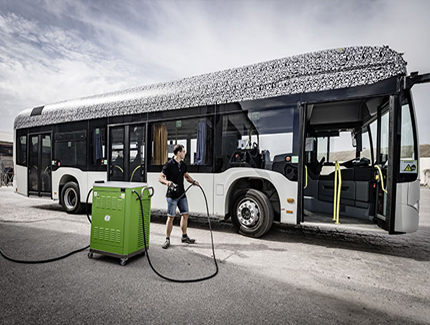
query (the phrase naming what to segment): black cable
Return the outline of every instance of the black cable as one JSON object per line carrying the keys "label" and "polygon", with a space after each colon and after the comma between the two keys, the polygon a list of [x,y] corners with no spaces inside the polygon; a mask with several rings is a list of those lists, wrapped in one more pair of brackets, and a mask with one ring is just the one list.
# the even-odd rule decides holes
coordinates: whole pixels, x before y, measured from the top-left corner
{"label": "black cable", "polygon": [[[212,249],[214,262],[216,269],[214,273],[208,276],[200,278],[192,279],[185,279],[185,280],[169,278],[169,277],[163,275],[156,270],[152,264],[149,256],[146,244],[145,222],[144,218],[144,214],[141,196],[135,190],[131,191],[136,194],[140,202],[140,206],[142,217],[142,221],[145,250],[146,255],[148,259],[149,264],[152,269],[157,275],[166,280],[173,282],[182,283],[186,283],[197,282],[207,280],[217,275],[218,271],[218,265],[216,260],[214,247],[212,230],[211,225],[208,206],[207,199],[204,191],[202,187],[198,185],[204,195],[206,206],[210,232],[211,236]],[[178,199],[181,199],[193,184],[192,183]]]}
{"label": "black cable", "polygon": [[39,264],[48,263],[60,260],[82,251],[90,247],[90,245],[87,246],[82,248],[71,252],[61,256],[44,260],[35,260],[37,261],[29,260],[20,260],[12,258],[8,256],[0,249],[0,254],[6,259],[12,262],[24,264]]}
{"label": "black cable", "polygon": [[[12,262],[24,264],[40,264],[54,262],[68,257],[74,254],[85,250],[89,248],[90,246],[89,244],[88,246],[81,248],[61,256],[53,258],[42,260],[19,260],[8,256],[0,249],[0,255],[1,255],[6,259]],[[86,203],[86,208],[87,218],[91,224],[91,220],[89,216],[88,209],[88,202],[89,196],[93,189],[91,189],[88,194],[87,196]]]}
{"label": "black cable", "polygon": [[91,193],[93,190],[93,188],[90,188],[92,189],[88,192],[86,200],[86,212],[87,218],[89,221],[91,225],[92,221],[89,215],[88,208],[88,203],[89,197]]}

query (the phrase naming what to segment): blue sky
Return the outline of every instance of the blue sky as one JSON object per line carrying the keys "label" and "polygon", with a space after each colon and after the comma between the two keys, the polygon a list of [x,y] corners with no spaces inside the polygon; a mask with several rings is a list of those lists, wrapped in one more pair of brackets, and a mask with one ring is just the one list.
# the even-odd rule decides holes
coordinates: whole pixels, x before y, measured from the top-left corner
{"label": "blue sky", "polygon": [[[218,0],[180,1],[95,0],[91,1],[69,0],[0,0],[0,132],[13,132],[13,119],[22,110],[40,105],[158,82],[162,82],[317,50],[358,45],[388,45],[395,50],[403,53],[408,65],[408,71],[430,72],[430,0],[375,0],[370,1],[315,0],[286,1]],[[427,125],[430,120],[430,84],[413,87],[420,133],[421,143],[430,143],[430,133]]]}

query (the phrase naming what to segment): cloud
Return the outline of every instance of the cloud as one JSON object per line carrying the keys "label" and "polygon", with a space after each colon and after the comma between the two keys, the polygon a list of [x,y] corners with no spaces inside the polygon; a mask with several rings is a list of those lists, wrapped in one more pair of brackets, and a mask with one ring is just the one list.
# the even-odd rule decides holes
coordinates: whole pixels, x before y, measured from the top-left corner
{"label": "cloud", "polygon": [[82,96],[112,90],[129,86],[129,82],[138,82],[133,74],[133,67],[122,60],[105,54],[103,49],[88,41],[81,38],[78,32],[74,30],[66,30],[50,25],[42,25],[38,22],[25,19],[13,13],[9,13],[4,16],[0,14],[0,36],[3,41],[0,47],[0,76],[1,74],[0,87],[1,91],[17,98],[22,97],[25,103],[41,104],[73,97],[80,93]]}

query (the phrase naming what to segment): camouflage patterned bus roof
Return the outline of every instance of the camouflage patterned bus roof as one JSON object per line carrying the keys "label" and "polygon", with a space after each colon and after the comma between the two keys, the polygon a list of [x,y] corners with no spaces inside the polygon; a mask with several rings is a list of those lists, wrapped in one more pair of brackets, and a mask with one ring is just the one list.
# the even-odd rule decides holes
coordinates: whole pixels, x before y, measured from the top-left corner
{"label": "camouflage patterned bus roof", "polygon": [[15,120],[15,129],[112,116],[176,109],[273,97],[292,94],[314,92],[373,84],[391,77],[406,74],[406,63],[401,55],[386,46],[380,47],[364,46],[341,48],[321,51],[294,56],[251,65],[182,79],[174,81],[150,85],[46,105],[40,115],[31,116],[32,109],[28,109],[20,113]]}

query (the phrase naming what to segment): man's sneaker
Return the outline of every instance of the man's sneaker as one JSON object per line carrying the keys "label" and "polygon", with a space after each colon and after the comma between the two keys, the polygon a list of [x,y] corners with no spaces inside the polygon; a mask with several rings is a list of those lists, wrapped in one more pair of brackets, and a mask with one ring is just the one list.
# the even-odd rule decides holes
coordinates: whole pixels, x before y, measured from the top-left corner
{"label": "man's sneaker", "polygon": [[181,240],[183,242],[181,243],[186,243],[191,244],[195,243],[195,239],[192,239],[187,236],[187,237],[184,238],[183,236]]}
{"label": "man's sneaker", "polygon": [[167,238],[165,242],[162,246],[163,249],[167,249],[170,245],[170,240],[168,239]]}

